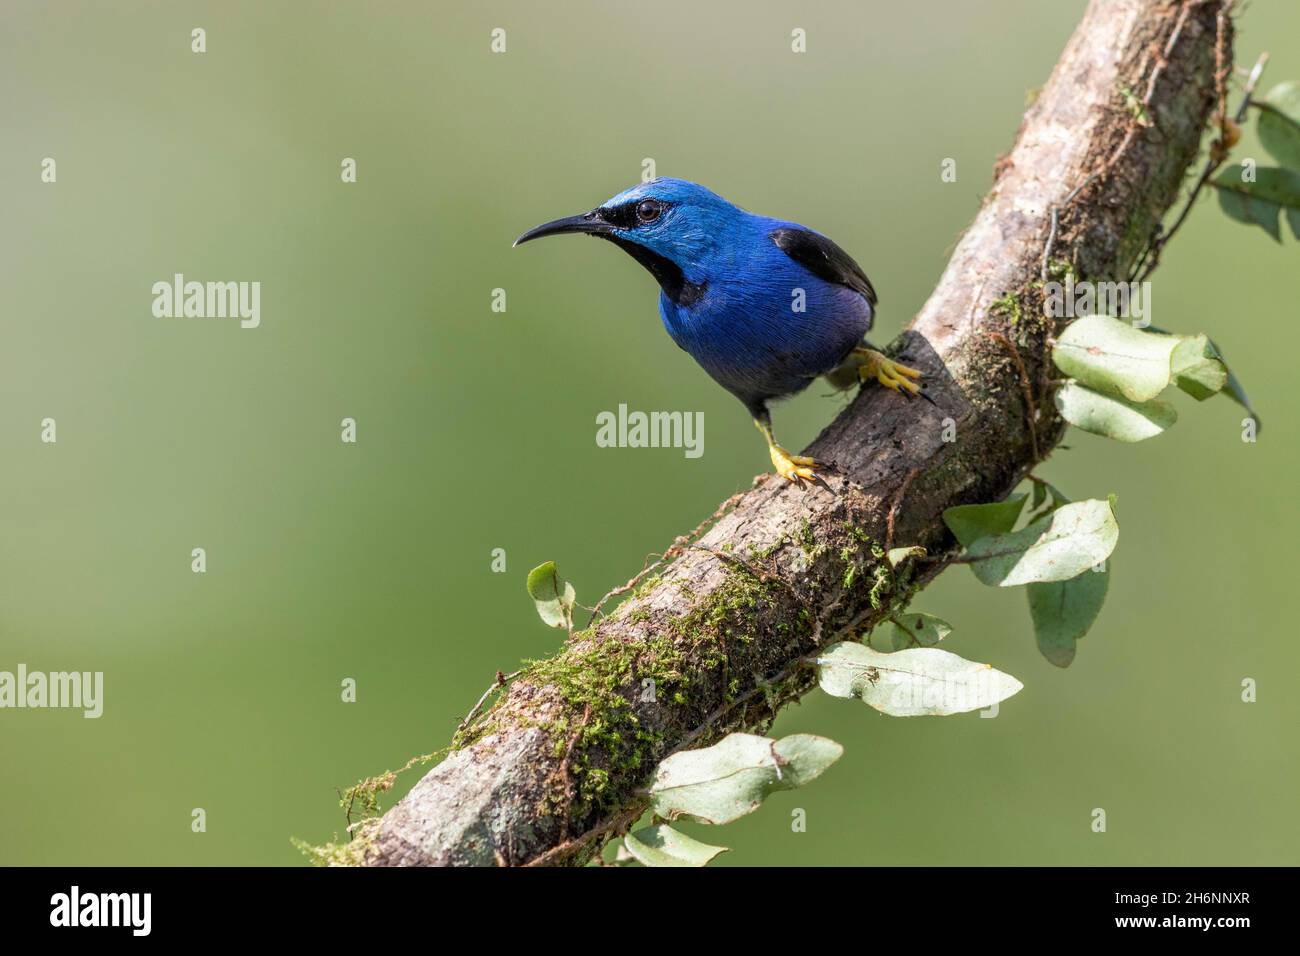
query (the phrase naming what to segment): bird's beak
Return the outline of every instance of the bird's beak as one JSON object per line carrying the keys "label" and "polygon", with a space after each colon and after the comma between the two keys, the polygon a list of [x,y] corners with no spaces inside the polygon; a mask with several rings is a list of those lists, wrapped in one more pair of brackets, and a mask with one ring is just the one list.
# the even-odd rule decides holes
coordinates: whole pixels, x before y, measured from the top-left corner
{"label": "bird's beak", "polygon": [[584,233],[592,235],[606,235],[614,231],[614,227],[604,219],[602,210],[598,208],[587,213],[547,222],[528,231],[515,240],[513,247],[540,237],[568,233]]}

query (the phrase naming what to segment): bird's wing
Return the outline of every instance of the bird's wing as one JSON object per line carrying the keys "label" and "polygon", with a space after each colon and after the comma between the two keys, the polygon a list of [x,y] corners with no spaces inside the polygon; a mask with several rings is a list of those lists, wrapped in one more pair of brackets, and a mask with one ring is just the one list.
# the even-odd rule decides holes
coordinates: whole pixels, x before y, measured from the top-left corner
{"label": "bird's wing", "polygon": [[877,295],[868,278],[861,268],[842,248],[826,237],[807,229],[783,227],[772,231],[769,236],[773,243],[793,260],[806,268],[814,275],[822,280],[843,285],[863,295],[873,308],[878,304]]}

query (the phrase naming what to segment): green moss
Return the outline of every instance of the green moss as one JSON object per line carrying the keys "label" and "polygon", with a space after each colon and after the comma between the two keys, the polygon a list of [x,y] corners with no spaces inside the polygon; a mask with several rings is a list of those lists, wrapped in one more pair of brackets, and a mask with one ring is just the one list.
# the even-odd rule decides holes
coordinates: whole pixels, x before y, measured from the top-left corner
{"label": "green moss", "polygon": [[[692,705],[691,682],[726,664],[726,641],[751,641],[752,620],[773,587],[742,567],[729,567],[721,584],[706,598],[695,603],[691,610],[634,641],[600,637],[594,629],[574,633],[564,650],[554,658],[526,663],[518,682],[554,688],[563,704],[560,715],[543,724],[557,758],[568,757],[566,768],[573,785],[573,803],[565,808],[577,818],[615,802],[612,780],[638,772],[661,751],[662,735],[643,726],[632,705],[634,696],[651,687],[659,704],[679,710]],[[494,732],[500,718],[495,707],[458,735],[453,746],[463,748]],[[557,788],[552,805],[568,804],[568,783]],[[640,608],[631,615],[640,620],[652,620],[649,611]],[[511,714],[510,723],[520,726],[520,714]],[[728,691],[737,694],[739,685],[733,680]],[[648,580],[641,588],[654,586]]]}
{"label": "green moss", "polygon": [[851,541],[840,549],[839,556],[843,569],[841,584],[845,590],[850,590],[859,575],[864,571],[862,559],[863,552],[868,552],[878,561],[883,558],[884,552],[862,529],[846,521],[841,525]]}
{"label": "green moss", "polygon": [[781,535],[778,539],[766,547],[761,549],[751,549],[749,555],[750,561],[767,559],[787,545],[791,540],[789,535]]}
{"label": "green moss", "polygon": [[1072,282],[1077,281],[1078,276],[1074,267],[1070,261],[1062,259],[1053,259],[1049,261],[1047,270],[1049,279],[1063,282],[1068,280]]}
{"label": "green moss", "polygon": [[811,522],[806,518],[802,523],[796,537],[798,543],[805,556],[812,558],[819,556],[823,549],[818,543]]}
{"label": "green moss", "polygon": [[340,805],[350,821],[354,812],[366,817],[380,812],[379,795],[391,789],[396,779],[397,773],[393,771],[388,771],[383,774],[366,779],[340,793]]}
{"label": "green moss", "polygon": [[376,818],[364,822],[357,827],[350,841],[344,842],[333,842],[320,845],[313,845],[297,838],[291,838],[290,842],[297,849],[315,866],[358,866],[363,864],[378,829],[379,822]]}
{"label": "green moss", "polygon": [[844,572],[842,580],[842,585],[845,590],[850,590],[859,570],[857,552],[854,548],[846,546],[840,550],[840,559],[844,566]]}
{"label": "green moss", "polygon": [[719,639],[735,638],[746,641],[753,639],[748,630],[749,616],[756,610],[771,585],[761,580],[745,568],[729,566],[726,576],[722,582],[707,599],[696,604],[688,613],[669,622],[671,629],[697,647],[703,644],[716,644]]}
{"label": "green moss", "polygon": [[[665,626],[639,640],[599,639],[592,631],[576,634],[568,649],[553,659],[528,663],[519,680],[533,685],[553,687],[563,702],[562,714],[544,726],[558,758],[567,755],[574,796],[568,810],[576,819],[617,802],[614,780],[636,776],[651,761],[657,758],[662,747],[662,735],[643,726],[632,706],[633,697],[651,680],[658,703],[679,710],[693,705],[692,683],[726,664],[725,645],[728,641],[751,641],[754,616],[770,598],[770,585],[743,568],[729,566],[722,582],[686,614],[666,621]],[[568,803],[564,787],[559,787],[552,804]],[[732,678],[727,689],[730,695],[739,693],[739,682]],[[490,733],[490,719],[477,732]]]}
{"label": "green moss", "polygon": [[643,581],[632,591],[632,599],[642,598],[655,588],[662,581],[662,576],[658,574],[652,574]]}
{"label": "green moss", "polygon": [[991,303],[989,311],[991,315],[1007,317],[1009,322],[1012,326],[1017,325],[1023,317],[1019,298],[1013,293],[1008,292]]}
{"label": "green moss", "polygon": [[887,561],[878,560],[873,569],[873,583],[869,595],[869,600],[873,609],[878,611],[884,608],[887,601],[895,596],[896,584],[892,570]]}
{"label": "green moss", "polygon": [[[575,633],[557,657],[525,663],[518,683],[553,689],[560,703],[553,716],[531,726],[541,726],[563,771],[550,785],[549,809],[578,820],[607,810],[626,798],[626,792],[663,754],[663,728],[690,724],[719,704],[718,684],[723,684],[723,702],[742,695],[746,677],[718,671],[728,666],[728,651],[739,642],[751,642],[765,627],[790,636],[792,644],[812,628],[812,611],[801,606],[796,612],[772,613],[788,601],[780,583],[736,561],[724,561],[723,578],[709,594],[693,601],[687,613],[672,618],[637,608],[636,619],[651,622],[642,636],[604,635],[593,629]],[[872,605],[880,608],[898,591],[882,547],[860,528],[845,520],[820,543],[811,524],[752,555],[761,559],[788,544],[797,544],[808,556],[834,549],[844,567],[836,570],[847,589],[869,580]],[[471,745],[503,725],[520,727],[527,718],[514,707],[505,712],[500,703],[458,736],[455,747]],[[762,687],[769,701],[783,701],[806,687],[807,674],[796,673],[779,685]],[[646,724],[640,695],[652,686],[657,704],[653,726]],[[652,578],[638,587],[638,597],[660,582]]]}
{"label": "green moss", "polygon": [[578,795],[584,803],[598,804],[608,785],[608,769],[592,765],[588,757],[597,748],[611,765],[620,768],[639,767],[655,737],[642,728],[627,695],[650,679],[657,700],[683,681],[683,653],[671,640],[653,635],[642,641],[596,641],[591,634],[582,634],[574,644],[583,643],[585,648],[568,650],[552,659],[529,663],[520,679],[536,686],[553,686],[565,704],[562,714],[545,727],[558,758],[568,754],[570,770],[578,780]]}

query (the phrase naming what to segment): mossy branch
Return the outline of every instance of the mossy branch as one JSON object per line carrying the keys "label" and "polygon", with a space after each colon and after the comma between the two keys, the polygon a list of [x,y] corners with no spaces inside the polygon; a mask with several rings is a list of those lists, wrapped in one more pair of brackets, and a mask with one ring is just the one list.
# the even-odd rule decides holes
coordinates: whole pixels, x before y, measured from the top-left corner
{"label": "mossy branch", "polygon": [[[491,708],[460,729],[452,752],[387,813],[364,826],[363,846],[322,857],[323,862],[405,865],[580,864],[637,819],[647,778],[661,759],[679,748],[711,744],[732,730],[765,731],[782,705],[814,686],[814,673],[800,662],[819,648],[897,615],[916,591],[949,565],[954,544],[940,517],[949,506],[1000,500],[1056,445],[1064,427],[1053,411],[1048,343],[1055,330],[1042,309],[1042,274],[1047,267],[1099,282],[1129,277],[1142,248],[1177,197],[1217,103],[1223,59],[1229,0],[1093,0],[1050,79],[1026,115],[1012,152],[998,162],[994,186],[960,242],[936,290],[890,352],[926,373],[934,406],[869,387],[814,441],[809,452],[840,467],[828,486],[802,492],[768,476],[720,512],[691,548],[675,540],[672,561],[656,569],[612,614],[575,633],[555,657],[526,665]],[[928,554],[890,567],[884,550],[913,544]]]}

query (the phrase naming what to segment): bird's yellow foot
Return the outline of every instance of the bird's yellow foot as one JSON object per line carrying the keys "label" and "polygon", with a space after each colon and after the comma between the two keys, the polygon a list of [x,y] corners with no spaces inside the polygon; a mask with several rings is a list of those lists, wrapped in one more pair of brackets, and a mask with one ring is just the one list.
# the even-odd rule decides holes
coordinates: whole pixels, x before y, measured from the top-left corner
{"label": "bird's yellow foot", "polygon": [[772,444],[769,449],[772,462],[778,474],[790,481],[797,484],[801,481],[814,481],[818,478],[817,470],[827,468],[825,464],[811,457],[792,455],[778,445]]}
{"label": "bird's yellow foot", "polygon": [[753,421],[763,435],[769,448],[770,457],[777,474],[798,485],[803,481],[816,482],[821,478],[817,471],[833,468],[829,464],[804,456],[792,455],[778,443],[773,435],[769,417],[766,408],[762,407]]}
{"label": "bird's yellow foot", "polygon": [[922,373],[917,369],[894,362],[879,352],[869,349],[863,349],[857,352],[866,359],[858,368],[860,380],[865,381],[875,378],[881,385],[911,397],[920,393],[922,387],[913,379],[919,379]]}

